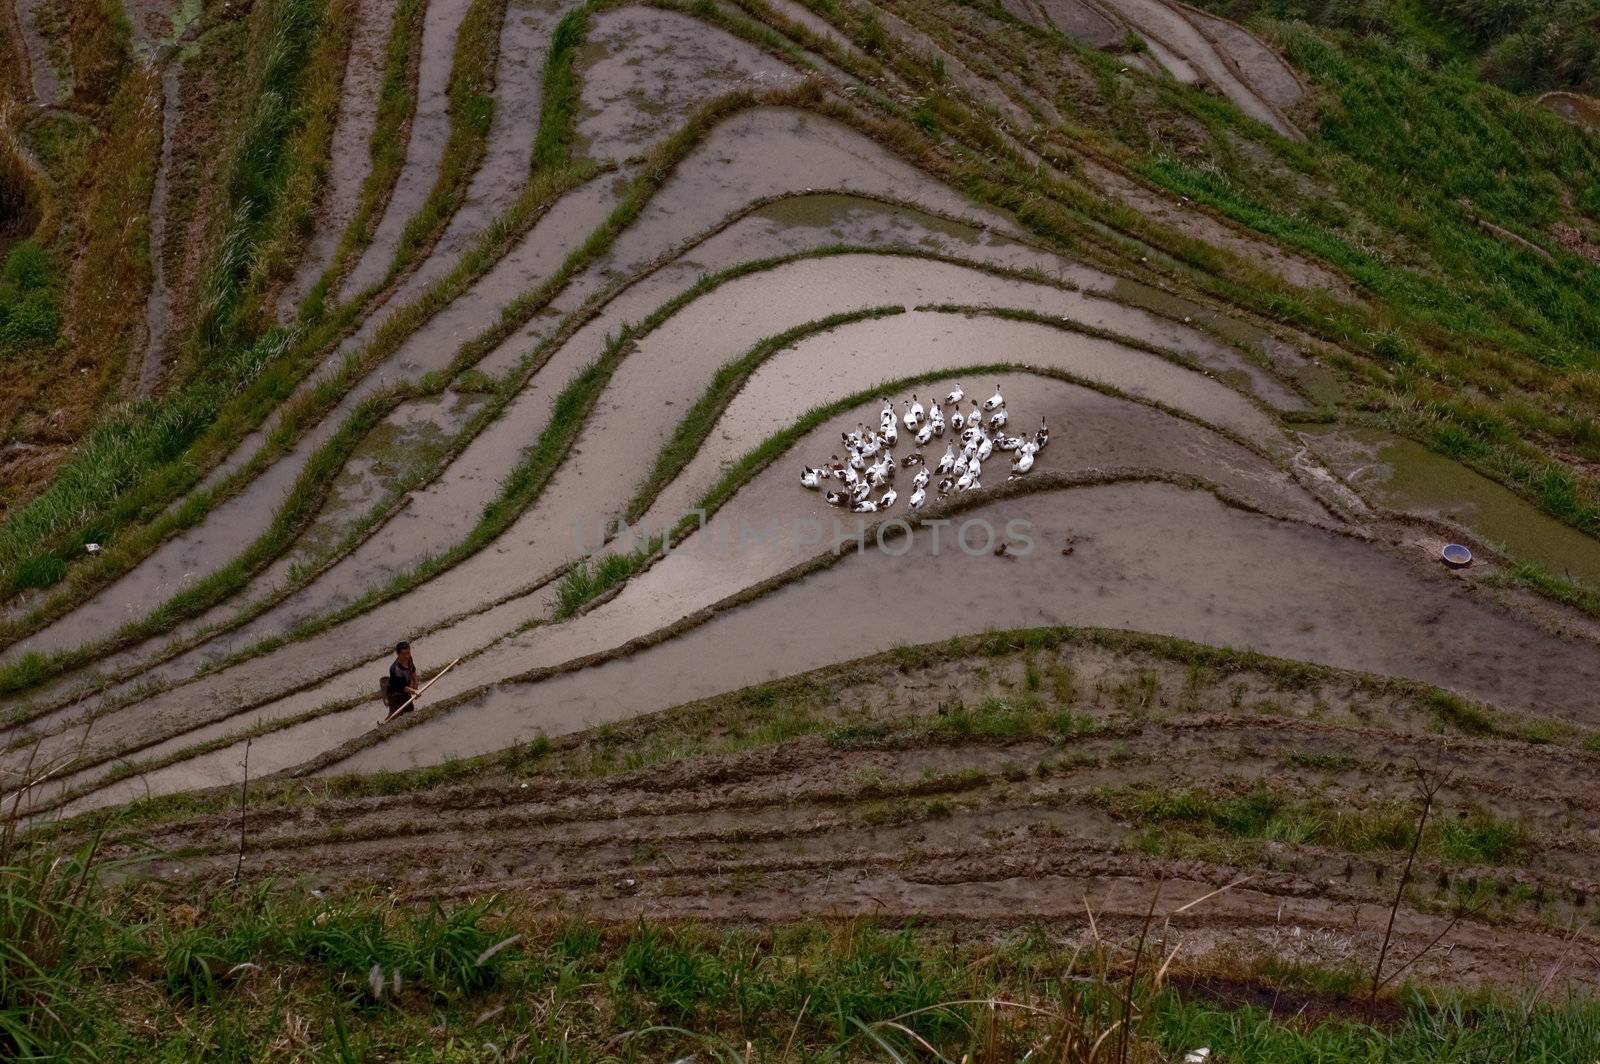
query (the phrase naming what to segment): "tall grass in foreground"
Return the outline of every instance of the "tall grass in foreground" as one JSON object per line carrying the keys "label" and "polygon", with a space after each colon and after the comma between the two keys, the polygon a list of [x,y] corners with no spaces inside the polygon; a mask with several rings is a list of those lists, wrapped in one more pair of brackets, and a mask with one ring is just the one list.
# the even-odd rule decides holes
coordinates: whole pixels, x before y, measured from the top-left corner
{"label": "tall grass in foreground", "polygon": [[[1546,1004],[1414,993],[1388,1003],[1379,1026],[1349,1019],[1346,972],[1283,968],[1259,994],[1281,996],[1281,1012],[1223,1003],[1245,983],[1178,975],[1184,910],[1152,902],[1144,922],[1026,928],[958,937],[937,926],[888,928],[858,921],[797,922],[752,930],[642,921],[626,924],[541,919],[489,897],[458,905],[406,907],[365,892],[338,897],[260,886],[204,891],[134,882],[109,887],[96,876],[93,846],[63,856],[9,838],[0,854],[0,1053],[10,1059],[283,1060],[321,1058],[552,1062],[702,1060],[791,1062],[854,1060],[1156,1064],[1207,1047],[1213,1061],[1264,1064],[1312,1061],[1460,1064],[1580,1060],[1600,1039],[1600,1006],[1578,999]],[[1296,1019],[1294,1011],[1309,1007],[1331,1020]]]}

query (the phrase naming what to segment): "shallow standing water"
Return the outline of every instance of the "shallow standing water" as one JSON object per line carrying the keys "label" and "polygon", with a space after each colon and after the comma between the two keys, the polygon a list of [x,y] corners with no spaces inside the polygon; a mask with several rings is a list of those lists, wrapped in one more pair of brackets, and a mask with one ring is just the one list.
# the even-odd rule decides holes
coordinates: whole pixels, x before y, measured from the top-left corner
{"label": "shallow standing water", "polygon": [[1503,548],[1514,559],[1534,562],[1551,572],[1574,579],[1592,588],[1600,588],[1600,542],[1553,518],[1507,488],[1465,466],[1415,442],[1372,429],[1336,427],[1305,427],[1300,430],[1329,461],[1332,468],[1388,509],[1448,520]]}
{"label": "shallow standing water", "polygon": [[[933,550],[928,536],[914,537],[911,550],[897,557],[874,547],[669,641],[618,661],[532,684],[509,684],[340,762],[329,773],[400,768],[494,750],[544,734],[561,734],[890,648],[998,627],[1074,624],[1159,632],[1203,642],[1433,682],[1510,708],[1553,714],[1592,724],[1598,719],[1590,692],[1600,680],[1600,657],[1591,643],[1551,634],[1484,601],[1452,578],[1349,538],[1228,508],[1206,493],[1160,484],[1123,484],[1006,500],[982,511],[996,527],[1011,519],[1029,520],[1041,547],[1023,558]],[[1451,640],[1425,638],[1446,615],[1451,618]],[[1059,553],[1070,535],[1074,554]]]}

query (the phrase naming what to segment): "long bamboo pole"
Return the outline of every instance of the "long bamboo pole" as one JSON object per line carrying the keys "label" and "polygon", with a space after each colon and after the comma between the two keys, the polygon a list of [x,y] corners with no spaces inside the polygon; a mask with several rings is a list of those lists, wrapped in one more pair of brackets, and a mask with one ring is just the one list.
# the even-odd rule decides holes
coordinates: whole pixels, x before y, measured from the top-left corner
{"label": "long bamboo pole", "polygon": [[379,724],[386,723],[402,712],[457,664],[462,660],[459,656],[433,677],[404,703],[399,707],[389,713]]}

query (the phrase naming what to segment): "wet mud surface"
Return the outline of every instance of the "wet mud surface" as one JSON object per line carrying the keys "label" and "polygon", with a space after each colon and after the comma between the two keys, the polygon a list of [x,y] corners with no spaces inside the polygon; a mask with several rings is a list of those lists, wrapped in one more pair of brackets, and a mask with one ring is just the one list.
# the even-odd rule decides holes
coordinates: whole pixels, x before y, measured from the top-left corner
{"label": "wet mud surface", "polygon": [[50,60],[49,47],[39,27],[39,12],[47,0],[15,0],[15,11],[27,57],[31,90],[38,106],[54,105],[60,93],[60,77]]}
{"label": "wet mud surface", "polygon": [[[874,256],[848,256],[839,264],[832,259],[808,260],[732,282],[698,300],[652,335],[625,361],[569,460],[536,505],[490,548],[460,564],[439,585],[450,594],[424,588],[375,611],[414,631],[432,618],[468,613],[580,556],[591,529],[626,505],[633,486],[715,369],[767,336],[810,320],[818,304],[785,300],[781,293],[807,292],[814,300],[834,291],[829,307],[870,307],[892,298],[909,302],[947,292],[1014,303],[1033,298],[1077,298],[1073,293],[996,278],[942,263]],[[964,353],[985,346],[1021,362],[1069,369],[1176,405],[1220,403],[1221,417],[1260,415],[1231,391],[1198,375],[1145,354],[1046,326],[953,315],[911,315],[848,326],[774,357],[752,383],[751,399],[732,410],[734,431],[751,437],[775,417],[787,419],[782,403],[769,407],[775,382],[793,378],[788,362],[800,358],[801,374],[817,376],[826,365],[829,389],[811,399],[824,402],[893,376],[971,363]],[[239,676],[272,675],[260,658],[153,700],[137,713],[96,723],[96,743],[114,743],[184,710],[204,717],[217,709],[212,691],[236,690]],[[542,596],[532,595],[431,637],[465,653],[544,612]],[[209,653],[283,631],[293,619],[293,599],[283,609],[144,676],[182,678]],[[389,560],[407,529],[405,512],[393,522],[394,537],[375,538],[309,590],[319,595],[338,588],[340,575]],[[273,706],[273,717],[303,712],[337,695],[359,691],[365,673],[353,673]],[[1259,476],[1283,484],[1260,460],[1229,444]],[[715,434],[706,452],[728,459],[742,452]],[[283,651],[270,656],[293,660],[297,669],[319,657]],[[693,499],[675,486],[667,494],[665,506]],[[1117,305],[1091,301],[1089,311],[1119,312]],[[836,335],[846,347],[821,343]],[[907,331],[899,322],[926,322]],[[364,585],[346,583],[353,595]]]}
{"label": "wet mud surface", "polygon": [[1126,41],[1126,30],[1098,9],[1080,0],[1038,0],[1038,6],[1051,24],[1065,33],[1093,47],[1105,50],[1118,48]]}
{"label": "wet mud surface", "polygon": [[573,0],[544,0],[538,3],[508,3],[501,36],[494,94],[495,110],[483,161],[469,182],[464,199],[425,261],[400,285],[391,300],[396,306],[405,304],[450,271],[490,222],[511,206],[526,183],[531,166],[531,153],[539,122],[544,68],[550,37],[561,17],[576,4]]}
{"label": "wet mud surface", "polygon": [[1600,543],[1551,517],[1500,484],[1413,441],[1393,437],[1376,430],[1337,428],[1300,430],[1340,476],[1391,510],[1446,520],[1505,550],[1514,559],[1534,562],[1550,572],[1563,575],[1593,588],[1600,588]]}
{"label": "wet mud surface", "polygon": [[737,90],[760,92],[793,84],[803,77],[799,71],[724,31],[678,12],[628,5],[593,18],[578,66],[582,88],[576,133],[584,154],[597,161],[621,161],[636,155],[678,127],[692,111],[710,99]]}

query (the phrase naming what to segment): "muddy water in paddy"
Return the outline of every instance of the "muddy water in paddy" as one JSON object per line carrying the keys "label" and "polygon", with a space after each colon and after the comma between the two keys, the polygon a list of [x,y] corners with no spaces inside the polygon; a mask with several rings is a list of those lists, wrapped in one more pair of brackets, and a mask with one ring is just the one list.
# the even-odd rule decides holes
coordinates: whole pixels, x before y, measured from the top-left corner
{"label": "muddy water in paddy", "polygon": [[[557,266],[573,240],[581,239],[609,206],[609,189],[597,181],[568,196],[538,223],[520,245],[466,293],[416,332],[377,370],[347,392],[341,402],[291,449],[236,495],[210,512],[197,526],[167,542],[131,572],[58,621],[6,651],[8,656],[24,649],[51,651],[108,637],[120,625],[142,616],[179,589],[224,565],[258,537],[295,482],[312,453],[327,440],[362,399],[385,386],[394,374],[413,377],[446,364],[463,342],[481,331],[486,317]],[[270,424],[243,442],[237,453],[254,454],[270,432]]]}
{"label": "muddy water in paddy", "polygon": [[[501,306],[535,285],[608,211],[617,190],[604,175],[559,202],[514,250],[456,301],[436,315],[358,386],[292,451],[192,531],[171,542],[112,587],[27,642],[40,650],[99,639],[193,579],[226,562],[260,533],[261,519],[279,504],[307,458],[358,400],[382,385],[387,372],[417,374],[441,366]],[[642,220],[620,238],[610,253],[563,290],[550,313],[537,316],[482,361],[486,372],[503,372],[611,277],[636,271],[668,249],[694,237],[696,223],[704,230],[752,199],[794,191],[857,167],[853,183],[876,195],[913,197],[932,209],[961,213],[962,199],[890,159],[863,137],[837,124],[792,112],[765,109],[736,118],[713,133],[704,147],[684,162]],[[539,375],[533,411],[513,409],[499,423],[542,426],[549,400],[577,370],[602,353],[606,335],[628,320],[639,320],[664,298],[689,286],[699,270],[729,266],[750,257],[823,244],[816,231],[799,241],[760,246],[759,239],[799,221],[776,212],[735,232],[730,229],[700,246],[680,271],[666,276],[670,286],[653,287],[574,337]],[[838,239],[867,240],[883,236],[935,250],[995,247],[999,265],[1047,267],[1077,282],[1104,277],[1091,271],[1071,272],[1059,260],[1007,242],[993,231],[1002,220],[985,212],[967,211],[989,225],[982,231],[935,218],[891,211],[886,216],[865,200],[857,209],[830,196],[827,208],[813,211],[802,230],[820,229]],[[772,122],[808,130],[816,141],[801,163],[803,145],[775,160],[789,171],[774,174],[764,164],[721,165],[733,143],[771,133]],[[697,194],[693,210],[670,211],[659,204]],[[271,425],[237,448],[237,456],[252,453],[266,437]],[[459,534],[462,512],[451,503],[446,528]],[[487,487],[497,484],[507,466],[490,466]],[[366,326],[341,351],[358,346],[370,331]],[[518,445],[530,444],[539,430],[522,433]]]}
{"label": "muddy water in paddy", "polygon": [[[675,276],[666,270],[651,276],[686,284],[694,269],[738,260],[750,250],[741,237],[784,233],[791,246],[805,246],[823,234],[854,240],[862,230],[936,249],[964,245],[963,254],[977,254],[1006,265],[1044,269],[1089,290],[1111,291],[1117,280],[1010,242],[995,231],[1007,224],[997,216],[964,206],[960,197],[884,155],[876,146],[838,124],[786,109],[760,109],[724,123],[678,170],[637,227],[626,233],[606,259],[584,275],[594,289],[617,269],[648,261],[702,218],[709,224],[755,195],[771,195],[849,171],[875,194],[913,197],[935,210],[950,210],[983,221],[981,230],[938,219],[910,219],[906,211],[830,195],[771,205],[695,249]],[[399,629],[414,630],[423,615],[445,617],[458,602],[444,595],[446,608],[429,614],[441,602],[430,587],[340,626],[313,647],[281,651],[198,682],[171,696],[178,720],[223,701],[257,697],[326,674],[330,668],[355,661],[364,646],[375,654]],[[606,333],[625,320],[638,320],[665,296],[643,283],[632,291],[639,299],[614,303],[619,317],[604,316],[558,352],[536,386],[545,394],[525,394],[523,401],[534,405],[533,429],[518,439],[516,407],[482,438],[497,448],[520,447],[535,436],[552,392],[567,378],[551,372],[566,358],[569,372],[599,354]],[[529,604],[512,604],[453,625],[448,640],[468,651],[504,634],[529,617]],[[505,468],[504,451],[482,450],[484,477]],[[338,678],[317,688],[318,694],[348,694],[350,681]],[[514,573],[512,587],[523,586],[540,574],[528,567]],[[784,134],[802,133],[808,140],[795,143]],[[459,570],[441,584],[455,587]],[[792,228],[806,231],[797,245]],[[449,508],[443,506],[444,524],[450,528]],[[503,575],[490,586],[504,588]]]}
{"label": "muddy water in paddy", "polygon": [[382,279],[389,267],[405,225],[425,201],[438,176],[450,127],[447,89],[460,25],[471,0],[430,0],[425,15],[415,92],[416,106],[412,116],[405,161],[369,244],[345,279],[339,294],[346,300]]}
{"label": "muddy water in paddy", "polygon": [[1158,0],[1107,0],[1108,4],[1139,31],[1167,66],[1179,80],[1189,81],[1188,73],[1193,72],[1197,79],[1213,86],[1244,113],[1288,136],[1298,136],[1297,132],[1255,89],[1240,78],[1224,59],[1217,46],[1179,10]]}
{"label": "muddy water in paddy", "polygon": [[[877,413],[876,401],[838,416],[809,433],[781,461],[766,469],[678,550],[632,581],[618,598],[570,622],[535,629],[497,645],[439,681],[432,693],[444,699],[540,666],[555,665],[647,634],[812,557],[820,548],[800,535],[775,537],[735,549],[741,528],[762,526],[776,515],[829,528],[838,516],[853,530],[861,519],[841,514],[795,483],[796,464],[837,445],[838,433]],[[991,382],[1003,387],[1018,418],[1048,417],[1056,429],[1039,467],[1056,473],[1127,467],[1201,476],[1266,509],[1318,519],[1323,512],[1293,481],[1262,458],[1207,430],[1134,403],[1033,374],[1006,374]],[[304,760],[306,736],[318,736],[324,749],[363,731],[370,711],[362,709],[328,721],[293,728],[256,740],[251,763],[268,772]],[[185,763],[106,789],[88,802],[97,806],[141,794],[196,785],[207,766],[227,772],[226,758],[202,754],[198,770]],[[234,732],[252,722],[316,707],[322,698],[296,697],[244,716],[205,727],[156,745],[140,756],[158,757]],[[434,653],[456,653],[431,637],[426,644]],[[1007,459],[995,459],[995,478],[1003,477]],[[95,774],[60,781],[70,788]],[[909,471],[901,477],[902,495],[909,494]]]}
{"label": "muddy water in paddy", "polygon": [[422,293],[429,285],[449,272],[490,222],[513,203],[527,181],[531,163],[531,151],[539,123],[543,69],[550,36],[562,16],[576,4],[576,0],[547,0],[541,3],[509,4],[503,24],[494,93],[495,111],[483,161],[469,183],[465,197],[426,260],[397,289],[390,302],[400,307]]}
{"label": "muddy water in paddy", "polygon": [[[777,292],[796,288],[757,274],[718,289],[647,338],[618,371],[605,403],[539,503],[491,547],[460,564],[445,578],[342,626],[347,630],[381,621],[366,646],[484,604],[578,556],[591,529],[608,514],[619,512],[672,429],[716,367],[787,324],[771,317],[785,305]],[[1216,402],[1225,415],[1229,398],[1254,415],[1254,409],[1219,384],[1150,355],[1040,325],[952,315],[914,314],[902,316],[921,325],[886,333],[868,327],[901,322],[901,317],[843,327],[840,338],[867,329],[861,344],[780,352],[768,366],[781,367],[788,358],[806,358],[807,372],[830,383],[808,402],[824,402],[883,379],[873,364],[886,359],[895,374],[961,367],[974,347],[1007,353],[1031,364],[1066,368],[1177,404]],[[237,699],[241,680],[253,674],[282,685],[319,655],[278,651],[148,701],[136,714],[124,713],[96,723],[95,742],[114,745],[164,733],[182,721],[215,717],[216,698]],[[817,297],[832,286],[870,307],[900,286],[925,294],[940,283],[981,295],[988,284],[996,297],[1036,288],[941,264],[920,262],[923,273],[903,274],[881,256],[853,256],[857,269],[836,269],[799,287]],[[544,613],[543,595],[533,593],[429,636],[429,646],[450,656],[474,650]],[[269,715],[280,718],[361,693],[369,680],[363,668],[272,704]],[[777,410],[765,409],[774,384],[757,385],[758,413],[749,401],[732,412],[737,430],[754,439],[764,416],[770,424],[790,421],[784,394]],[[1218,476],[1248,496],[1255,492],[1229,478],[1229,469],[1250,468],[1258,484],[1272,483],[1281,498],[1287,480],[1230,443],[1245,459],[1218,466]],[[198,664],[199,651],[162,667],[155,675],[179,675]],[[809,321],[815,307],[788,302],[795,322]],[[1274,508],[1315,516],[1314,506],[1282,503]],[[240,632],[256,639],[275,630],[257,623]],[[788,267],[826,270],[831,260],[808,260]],[[714,437],[711,451],[723,457],[738,453]],[[1206,464],[1176,467],[1156,462],[1155,467],[1200,473]],[[364,553],[381,555],[385,541],[373,539]],[[790,379],[793,372],[776,367],[770,380]],[[760,280],[769,287],[741,292]]]}
{"label": "muddy water in paddy", "polygon": [[[458,542],[483,506],[494,498],[503,477],[545,426],[556,389],[598,354],[604,337],[654,308],[640,301],[652,293],[661,301],[691,285],[704,269],[724,268],[762,253],[803,248],[794,240],[757,248],[771,227],[755,219],[720,234],[693,253],[691,260],[654,276],[563,348],[495,424],[480,436],[437,482],[417,494],[393,525],[283,606],[234,633],[214,640],[192,658],[161,667],[160,675],[181,676],[202,659],[247,646],[263,636],[285,631],[296,621],[346,602],[426,556]],[[966,298],[1073,315],[1106,328],[1125,327],[1148,337],[1221,357],[1226,353],[1204,337],[1143,313],[1041,285],[1006,282],[954,266],[914,258],[849,256],[788,264],[740,281],[708,311],[694,311],[696,323],[736,313],[755,339],[836,311],[873,306],[869,299],[914,302],[922,298]],[[810,247],[839,235],[867,242],[880,228],[865,211],[855,225],[841,223],[824,232],[810,230]],[[715,365],[699,356],[677,366],[695,381],[704,382]],[[255,582],[262,590],[275,585],[287,571],[281,563]],[[899,225],[896,236],[918,235],[905,212],[888,216]],[[713,349],[724,361],[738,356],[737,346],[723,344]],[[985,249],[967,246],[967,253],[983,259]],[[956,251],[954,238],[937,246]],[[763,315],[762,308],[776,305],[783,309]],[[935,230],[920,230],[923,239],[936,235]],[[998,258],[1012,258],[1002,247]],[[682,407],[664,412],[676,417]]]}
{"label": "muddy water in paddy", "polygon": [[[566,373],[551,374],[568,358],[567,373],[598,353],[605,336],[627,320],[638,320],[670,292],[687,287],[702,270],[712,270],[761,254],[798,249],[831,239],[847,242],[882,240],[960,254],[1008,266],[1044,270],[1091,291],[1109,291],[1118,279],[1014,243],[995,234],[905,209],[847,196],[823,195],[776,202],[705,242],[685,258],[637,283],[558,353],[543,376],[560,381]],[[521,444],[532,440],[543,423],[551,397],[548,388],[530,387],[498,422],[475,441],[443,481],[414,498],[406,513],[406,542],[384,533],[311,587],[310,591],[236,636],[219,639],[146,675],[179,680],[221,649],[246,645],[251,638],[282,631],[295,611],[332,591],[345,596],[389,575],[394,561],[407,550],[451,542],[461,534],[461,515],[489,496]],[[1206,337],[1137,311],[1094,300],[1082,305],[1090,320],[1176,345],[1204,361],[1226,353]],[[489,641],[542,611],[537,602],[510,603],[434,636],[466,652]],[[909,259],[883,261],[876,257],[859,260],[876,263],[879,271],[892,264],[914,288],[918,276],[947,276],[952,284],[961,283],[951,267]],[[1019,285],[984,276],[978,282],[997,292],[1032,292],[1031,299],[1075,300],[1071,294],[1027,284]],[[349,683],[337,680],[318,689],[311,704],[349,693]],[[380,618],[383,624],[415,624],[417,613],[403,607],[393,620]],[[357,645],[381,646],[385,629],[379,626],[370,637],[355,636]],[[749,277],[740,282],[754,305],[765,299]],[[368,570],[366,582],[341,583],[360,566]],[[780,269],[814,271],[819,264],[797,263]],[[922,299],[933,295],[927,287],[905,293]],[[1128,316],[1111,322],[1097,316],[1109,312]],[[278,671],[293,672],[303,656]],[[247,664],[229,672],[234,677],[251,668]],[[424,515],[432,515],[432,539]],[[361,622],[352,622],[342,630],[353,631]],[[1136,353],[1134,361],[1154,361]]]}
{"label": "muddy water in paddy", "polygon": [[[944,367],[961,374],[961,351],[971,342],[1031,366],[1067,370],[1081,377],[1178,408],[1204,409],[1212,399],[1231,406],[1234,394],[1188,372],[1128,357],[1129,352],[1071,333],[1041,334],[1036,329],[990,331],[984,326],[1016,323],[914,313],[860,324],[807,338],[756,370],[719,419],[704,446],[652,506],[642,525],[653,529],[675,521],[719,480],[726,467],[773,433],[774,413],[824,379],[834,394],[864,389],[882,380],[913,376]],[[1003,385],[1012,417],[1011,431],[1031,432],[1047,410],[1032,411],[1028,399],[1043,386],[1035,380],[1015,388],[1005,383],[1010,377],[952,377],[975,395],[988,397],[996,385]],[[1107,454],[1103,466],[1164,468],[1130,438],[1127,454]],[[837,434],[817,437],[816,447],[826,451],[795,453],[789,463],[819,464],[837,449]],[[1313,517],[1327,516],[1317,507],[1302,509],[1280,503],[1271,509]],[[953,385],[948,381],[923,387],[923,401],[946,394]],[[1081,431],[1075,412],[1065,414],[1066,420],[1054,422],[1056,431]],[[947,443],[936,439],[921,451],[935,463]],[[1080,453],[1078,444],[1053,450],[1051,458]],[[1160,416],[1129,404],[1119,404],[1118,409],[1138,412],[1141,418]],[[856,417],[875,424],[879,403]],[[1265,461],[1251,454],[1247,466],[1271,470]],[[901,455],[916,449],[910,440],[901,439]],[[1282,472],[1272,470],[1270,480],[1288,483]],[[1212,480],[1242,491],[1226,479]],[[903,400],[905,388],[893,396]],[[1197,405],[1190,393],[1202,396]]]}
{"label": "muddy water in paddy", "polygon": [[1332,468],[1387,509],[1448,520],[1503,548],[1513,559],[1534,562],[1557,574],[1565,573],[1592,588],[1600,588],[1600,542],[1550,517],[1508,489],[1467,467],[1414,442],[1369,429],[1307,427],[1300,432],[1327,458]]}
{"label": "muddy water in paddy", "polygon": [[339,242],[357,209],[361,187],[371,169],[370,140],[375,125],[382,77],[383,55],[398,0],[364,0],[356,5],[354,27],[345,70],[335,127],[329,146],[328,172],[316,228],[306,245],[296,273],[280,297],[279,316],[285,322],[292,320],[302,299],[331,262]]}
{"label": "muddy water in paddy", "polygon": [[711,99],[738,89],[759,92],[795,84],[803,74],[733,35],[686,15],[647,7],[628,6],[593,17],[579,61],[580,109],[576,130],[583,154],[595,160],[621,161],[644,150],[679,126],[696,107]]}
{"label": "muddy water in paddy", "polygon": [[[1086,624],[1166,633],[1212,644],[1426,680],[1506,706],[1596,722],[1591,692],[1600,678],[1600,658],[1592,644],[1549,634],[1467,592],[1464,584],[1429,567],[1346,537],[1227,508],[1207,493],[1159,484],[1124,484],[1018,497],[970,513],[999,528],[1012,519],[1032,522],[1039,549],[1018,559],[931,549],[931,536],[920,534],[898,558],[874,547],[667,642],[622,660],[531,685],[509,685],[350,757],[331,771],[367,771],[431,763],[651,711],[904,643],[930,641],[989,628],[1047,624]],[[1059,552],[1068,535],[1077,540],[1071,557]]]}

